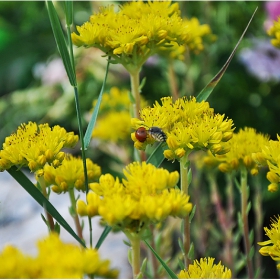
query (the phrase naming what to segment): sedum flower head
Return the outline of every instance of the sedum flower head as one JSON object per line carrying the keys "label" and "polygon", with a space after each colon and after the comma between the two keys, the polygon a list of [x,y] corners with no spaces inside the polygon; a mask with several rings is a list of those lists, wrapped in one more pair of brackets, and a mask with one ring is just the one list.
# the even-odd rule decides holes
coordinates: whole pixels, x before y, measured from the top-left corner
{"label": "sedum flower head", "polygon": [[271,44],[276,47],[279,48],[280,48],[280,17],[278,17],[277,21],[275,21],[274,20],[273,25],[267,32],[269,36],[273,37],[273,39],[271,39]]}
{"label": "sedum flower head", "polygon": [[[261,242],[258,242],[259,245],[264,246],[258,252],[264,256],[270,256],[273,260],[278,261],[280,261],[280,218],[279,214],[276,218],[271,218],[271,222],[270,229],[266,227],[264,227],[265,232],[269,239],[269,240]],[[280,264],[278,264],[276,269],[280,269]]]}
{"label": "sedum flower head", "polygon": [[[149,128],[155,126],[161,128],[167,137],[166,143],[168,147],[164,152],[164,156],[170,160],[180,160],[184,155],[189,153],[193,150],[210,150],[214,155],[226,153],[229,149],[226,143],[232,137],[234,128],[232,128],[233,124],[232,119],[225,119],[224,115],[215,114],[213,109],[209,107],[209,103],[204,101],[200,102],[196,101],[195,97],[187,98],[183,97],[173,102],[171,97],[165,97],[161,99],[161,105],[157,101],[153,107],[147,107],[141,110],[140,115],[141,120],[137,119],[132,119],[132,127],[136,130],[142,126]],[[137,138],[134,131],[130,136],[134,142],[134,146],[139,149],[145,149],[147,145],[156,142],[149,134],[145,142],[140,142]]]}
{"label": "sedum flower head", "polygon": [[61,152],[61,149],[67,147],[73,147],[78,141],[78,136],[71,132],[67,133],[65,129],[57,125],[51,128],[48,124],[42,124],[38,125],[30,121],[28,124],[21,124],[15,133],[5,139],[5,143],[3,144],[3,148],[0,152],[0,171],[8,169],[12,166],[28,166],[31,171],[41,175],[43,168],[46,163],[54,167],[58,167],[64,159],[64,152]]}
{"label": "sedum flower head", "polygon": [[194,263],[189,265],[189,266],[188,270],[181,270],[177,277],[180,279],[230,279],[231,277],[231,270],[225,267],[219,262],[218,264],[214,264],[214,262],[215,258],[207,257],[209,258],[201,258],[200,261],[194,259]]}
{"label": "sedum flower head", "polygon": [[38,255],[35,257],[25,256],[17,249],[11,246],[6,246],[0,255],[1,266],[0,269],[0,277],[3,278],[76,278],[82,278],[87,274],[92,274],[99,277],[110,278],[115,278],[118,276],[118,272],[110,268],[110,262],[107,260],[101,260],[97,251],[93,249],[83,249],[76,245],[63,243],[55,233],[51,233],[50,236],[45,239],[38,242]]}
{"label": "sedum flower head", "polygon": [[221,162],[219,166],[220,171],[225,172],[230,172],[234,170],[238,170],[242,166],[246,167],[250,171],[252,175],[258,174],[258,165],[253,158],[253,154],[261,151],[262,149],[268,142],[269,137],[260,133],[258,134],[254,128],[245,127],[244,129],[240,129],[238,133],[234,134],[232,138],[229,142],[230,146],[230,151],[226,154],[222,156],[218,157]]}
{"label": "sedum flower head", "polygon": [[[81,158],[77,158],[69,154],[67,154],[61,165],[55,169],[53,166],[47,165],[44,166],[44,179],[47,185],[52,185],[52,190],[57,193],[65,192],[75,187],[78,191],[79,190],[85,191],[85,183],[83,162]],[[88,181],[93,182],[99,178],[101,174],[101,170],[100,166],[94,163],[87,157],[86,161]]]}
{"label": "sedum flower head", "polygon": [[89,47],[97,47],[126,67],[129,72],[139,69],[148,57],[160,51],[161,47],[166,47],[166,52],[168,52],[168,46],[174,44],[187,46],[192,50],[199,50],[203,48],[201,38],[204,34],[208,33],[210,28],[208,26],[199,24],[197,19],[183,20],[180,16],[180,11],[177,3],[171,5],[171,1],[150,1],[146,2],[140,1],[133,1],[121,5],[118,11],[114,11],[114,6],[102,7],[99,12],[92,15],[89,21],[85,22],[82,26],[77,26],[78,34],[72,32],[72,40],[75,45]]}
{"label": "sedum flower head", "polygon": [[192,206],[189,202],[189,197],[184,194],[180,190],[175,188],[179,178],[178,172],[169,172],[162,168],[157,168],[152,164],[133,162],[124,169],[124,178],[121,183],[118,178],[115,179],[111,174],[101,175],[99,182],[90,184],[90,188],[95,192],[89,192],[87,196],[87,202],[80,200],[77,201],[77,211],[79,215],[87,215],[91,217],[96,215],[100,215],[106,223],[113,227],[128,229],[134,232],[140,231],[143,226],[147,226],[151,223],[156,223],[164,220],[167,216],[184,217],[190,213]]}
{"label": "sedum flower head", "polygon": [[277,136],[278,140],[277,141],[271,140],[266,143],[262,148],[260,152],[253,154],[253,159],[260,165],[264,166],[268,166],[269,170],[266,176],[270,183],[269,187],[268,185],[268,190],[271,192],[276,192],[278,189],[278,185],[280,182],[280,160],[279,156],[280,152],[280,137],[278,134]]}
{"label": "sedum flower head", "polygon": [[[129,139],[131,131],[130,128],[130,119],[131,121],[130,111],[131,101],[129,97],[129,90],[121,90],[116,87],[111,88],[109,93],[104,93],[102,97],[102,103],[101,101],[97,122],[92,134],[92,138],[98,138],[105,141],[118,142],[124,141]],[[146,103],[141,96],[141,106],[146,106]],[[97,99],[93,103],[93,107],[96,107]]]}

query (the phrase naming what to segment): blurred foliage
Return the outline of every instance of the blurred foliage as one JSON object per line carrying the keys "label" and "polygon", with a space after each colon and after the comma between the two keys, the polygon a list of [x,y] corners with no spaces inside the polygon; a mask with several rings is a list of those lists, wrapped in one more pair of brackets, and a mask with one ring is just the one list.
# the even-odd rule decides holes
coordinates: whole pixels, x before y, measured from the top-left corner
{"label": "blurred foliage", "polygon": [[[181,61],[175,62],[175,70],[178,84],[181,95],[197,95],[217,72],[221,69],[237,42],[257,6],[258,10],[246,34],[225,74],[208,100],[215,111],[225,115],[233,119],[237,131],[245,126],[255,127],[257,131],[269,134],[272,139],[276,139],[276,134],[280,132],[277,119],[280,101],[280,82],[263,82],[252,76],[238,60],[238,54],[244,47],[252,47],[251,37],[269,40],[264,28],[264,22],[267,16],[264,7],[264,2],[250,1],[215,1],[209,2],[179,1],[182,16],[191,17],[195,16],[203,23],[209,24],[213,33],[217,35],[217,42],[205,44],[205,50],[200,54],[186,57],[187,64]],[[45,83],[39,70],[42,65],[46,68],[55,59],[59,57],[44,1],[30,2],[21,2],[7,1],[0,4],[0,55],[1,59],[0,70],[0,143],[4,141],[5,137],[14,131],[20,123],[29,121],[42,122],[48,122],[52,125],[58,124],[69,130],[77,131],[77,124],[73,90],[69,85],[68,80],[62,78],[60,81]],[[84,114],[84,129],[86,129],[86,115],[92,108],[92,102],[98,95],[101,87],[106,65],[106,60],[100,51],[93,49],[75,49],[78,82],[80,97],[81,109]],[[153,57],[143,66],[141,77],[148,79],[141,93],[151,104],[160,97],[170,95],[167,79],[166,61],[158,57]],[[92,11],[97,11],[99,5],[107,5],[112,2],[78,1],[74,3],[74,18],[75,24],[79,25],[88,19]],[[112,65],[109,70],[108,83],[105,90],[109,91],[111,86],[118,86],[122,88],[129,88],[129,77],[123,67],[118,65]],[[90,156],[102,166],[103,173],[114,170],[117,160],[110,166],[108,156],[101,150],[94,148]],[[276,213],[279,194],[266,194],[265,199],[271,202],[266,209],[265,225],[268,226],[268,218]],[[275,265],[273,261],[267,258],[262,258],[265,265],[275,267],[267,271],[267,277],[276,277]],[[172,165],[168,162],[164,162],[163,166],[171,171],[179,167],[176,163]],[[56,4],[60,18],[64,19],[62,6],[59,0]],[[206,190],[202,199],[206,199],[208,194]],[[262,183],[266,186],[267,182]]]}

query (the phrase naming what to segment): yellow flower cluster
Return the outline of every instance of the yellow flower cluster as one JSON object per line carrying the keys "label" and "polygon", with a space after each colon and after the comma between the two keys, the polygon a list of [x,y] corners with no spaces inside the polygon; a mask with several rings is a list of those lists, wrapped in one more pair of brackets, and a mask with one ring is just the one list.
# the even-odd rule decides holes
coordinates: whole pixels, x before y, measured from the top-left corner
{"label": "yellow flower cluster", "polygon": [[78,141],[79,137],[72,132],[67,133],[65,129],[57,125],[52,128],[50,128],[48,124],[42,124],[38,125],[30,121],[28,124],[21,124],[15,133],[5,139],[5,143],[3,144],[3,148],[0,152],[0,171],[8,169],[12,166],[28,166],[30,170],[40,176],[43,174],[43,166],[47,163],[54,167],[58,167],[64,159],[65,153],[60,151],[62,148],[69,147],[73,147]]}
{"label": "yellow flower cluster", "polygon": [[[129,97],[129,90],[121,90],[116,87],[112,87],[109,93],[105,93],[103,94],[98,117],[97,122],[92,134],[92,138],[98,138],[105,141],[119,142],[121,141],[128,140],[131,132],[130,127],[130,120],[131,118],[129,109],[131,105],[131,101]],[[146,102],[141,98],[141,106],[146,106]],[[95,107],[97,100],[93,101],[93,107]]]}
{"label": "yellow flower cluster", "polygon": [[203,42],[202,38],[207,35],[211,35],[210,39],[213,41],[216,39],[216,35],[211,34],[211,30],[209,25],[205,24],[201,25],[200,24],[197,18],[191,18],[190,20],[188,19],[183,19],[183,25],[185,29],[185,30],[189,30],[189,35],[184,45],[180,45],[176,42],[171,42],[168,47],[161,47],[159,51],[158,52],[159,55],[166,56],[172,59],[177,59],[184,60],[184,53],[185,53],[187,49],[195,53],[195,54],[199,54],[204,48]]}
{"label": "yellow flower cluster", "polygon": [[273,36],[275,38],[271,39],[271,44],[276,47],[279,48],[280,48],[280,18],[279,16],[277,21],[274,21],[273,25],[267,32],[269,36]]}
{"label": "yellow flower cluster", "polygon": [[110,262],[107,260],[101,260],[97,251],[93,249],[83,249],[76,245],[63,243],[59,238],[57,234],[53,233],[44,240],[38,241],[38,256],[36,257],[27,256],[14,247],[9,245],[5,247],[0,256],[0,279],[11,278],[17,279],[18,278],[32,279],[45,278],[82,278],[88,274],[100,277],[109,278],[118,278],[118,271],[110,268]]}
{"label": "yellow flower cluster", "polygon": [[[270,256],[273,260],[278,261],[280,261],[280,216],[278,215],[279,216],[274,218],[276,219],[271,218],[271,222],[270,229],[266,227],[264,227],[265,232],[269,239],[269,240],[261,242],[258,242],[259,245],[263,246],[259,251],[260,254],[264,256]],[[277,269],[280,269],[280,264],[277,264]]]}
{"label": "yellow flower cluster", "polygon": [[[161,99],[162,106],[157,102],[151,107],[147,107],[141,110],[140,115],[141,120],[134,118],[132,120],[132,126],[136,131],[140,127],[159,127],[166,134],[168,149],[164,150],[164,155],[167,159],[172,160],[176,159],[180,160],[184,155],[189,153],[193,150],[209,150],[214,154],[223,154],[228,152],[229,148],[226,143],[232,137],[234,128],[232,128],[234,122],[230,119],[224,119],[224,115],[215,114],[213,109],[209,107],[209,103],[204,101],[198,103],[194,96],[188,99],[184,97],[180,98],[173,102],[171,97],[165,97]],[[152,136],[148,133],[146,141],[142,142],[138,140],[137,133],[130,134],[136,149],[145,149],[147,145],[155,142]]]}
{"label": "yellow flower cluster", "polygon": [[271,140],[266,143],[262,146],[261,151],[254,154],[253,155],[253,159],[260,165],[267,166],[269,167],[269,171],[267,173],[267,178],[271,184],[267,187],[270,192],[275,192],[278,190],[278,186],[280,182],[280,161],[279,157],[280,151],[280,136],[278,135],[277,134],[278,141]]}
{"label": "yellow flower cluster", "polygon": [[[67,154],[61,165],[55,169],[53,166],[47,165],[44,166],[44,179],[47,186],[52,185],[52,190],[57,193],[65,192],[75,187],[77,190],[81,190],[85,191],[85,182],[84,173],[83,162],[81,158],[76,158],[69,154]],[[86,159],[87,172],[88,178],[88,182],[92,182],[96,180],[100,177],[101,173],[101,169],[98,165],[93,163],[90,159]]]}
{"label": "yellow flower cluster", "polygon": [[164,220],[167,216],[184,217],[190,213],[192,205],[189,201],[189,197],[184,194],[178,189],[174,188],[179,180],[179,175],[177,171],[169,173],[168,171],[162,168],[157,168],[152,164],[133,162],[124,169],[124,173],[125,179],[120,182],[118,178],[116,180],[111,174],[102,175],[98,183],[91,183],[90,188],[94,191],[87,194],[87,203],[81,200],[77,201],[77,213],[82,216],[86,215],[92,217],[99,214],[109,226],[118,227],[124,229],[128,229],[134,232],[139,232],[144,226]]}
{"label": "yellow flower cluster", "polygon": [[160,51],[161,47],[176,46],[183,45],[187,46],[192,50],[198,51],[203,48],[201,37],[211,32],[209,26],[205,25],[199,25],[198,19],[184,20],[180,17],[180,12],[178,3],[171,4],[171,1],[150,1],[146,2],[140,1],[133,1],[121,5],[119,11],[115,12],[115,7],[111,6],[100,8],[100,12],[92,15],[89,21],[85,22],[82,26],[77,26],[78,36],[75,32],[71,34],[73,43],[78,46],[93,47],[97,47],[126,67],[129,73],[139,69],[148,57]]}
{"label": "yellow flower cluster", "polygon": [[201,258],[200,261],[194,259],[194,263],[190,265],[189,266],[188,270],[181,270],[177,277],[180,279],[230,279],[231,277],[231,270],[225,267],[219,262],[218,264],[214,264],[214,262],[215,258],[207,257],[209,258]]}
{"label": "yellow flower cluster", "polygon": [[230,146],[230,151],[226,154],[222,156],[216,158],[221,162],[218,167],[219,167],[220,171],[225,172],[230,172],[234,170],[238,170],[242,166],[246,167],[246,169],[250,171],[252,175],[258,174],[258,165],[253,158],[253,154],[261,151],[262,149],[268,142],[269,137],[260,133],[257,133],[254,128],[245,127],[244,129],[240,129],[239,132],[234,134],[232,138],[229,142]]}

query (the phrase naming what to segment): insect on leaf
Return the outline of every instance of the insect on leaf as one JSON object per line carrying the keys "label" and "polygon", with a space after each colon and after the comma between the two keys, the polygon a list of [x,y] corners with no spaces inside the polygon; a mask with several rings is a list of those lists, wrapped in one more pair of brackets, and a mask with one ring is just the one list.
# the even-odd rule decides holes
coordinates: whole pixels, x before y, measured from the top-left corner
{"label": "insect on leaf", "polygon": [[231,61],[234,55],[248,28],[258,8],[259,7],[257,7],[254,12],[246,27],[241,36],[238,42],[226,62],[220,70],[214,77],[204,88],[198,95],[196,98],[197,102],[206,101],[208,97],[209,97],[213,90],[220,80],[225,72]]}

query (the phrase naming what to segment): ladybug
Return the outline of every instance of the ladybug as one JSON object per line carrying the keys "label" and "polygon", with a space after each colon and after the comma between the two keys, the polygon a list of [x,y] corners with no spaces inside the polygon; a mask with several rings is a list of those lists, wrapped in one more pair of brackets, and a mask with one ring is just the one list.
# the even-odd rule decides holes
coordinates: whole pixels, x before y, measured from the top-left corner
{"label": "ladybug", "polygon": [[148,130],[144,127],[140,127],[136,130],[135,135],[135,136],[139,142],[145,142],[149,134],[153,139],[154,139],[159,142],[165,142],[167,138],[166,134],[158,127],[155,126],[148,129]]}

